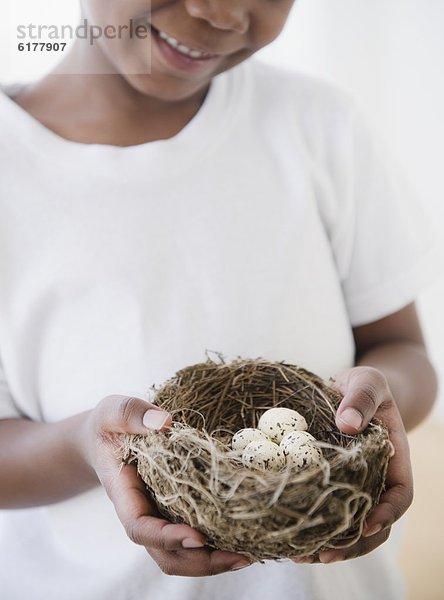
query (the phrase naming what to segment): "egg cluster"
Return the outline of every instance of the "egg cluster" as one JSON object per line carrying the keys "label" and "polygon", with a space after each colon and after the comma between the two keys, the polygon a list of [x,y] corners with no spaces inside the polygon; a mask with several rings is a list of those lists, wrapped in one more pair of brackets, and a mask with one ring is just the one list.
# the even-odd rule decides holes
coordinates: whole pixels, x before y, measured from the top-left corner
{"label": "egg cluster", "polygon": [[304,417],[294,410],[282,407],[278,407],[265,411],[258,422],[258,428],[246,428],[239,431],[233,436],[232,443],[233,450],[242,452],[242,463],[249,468],[266,471],[278,471],[288,464],[298,470],[311,466],[319,464],[322,457],[322,451],[315,445],[316,439],[307,431],[307,424]]}

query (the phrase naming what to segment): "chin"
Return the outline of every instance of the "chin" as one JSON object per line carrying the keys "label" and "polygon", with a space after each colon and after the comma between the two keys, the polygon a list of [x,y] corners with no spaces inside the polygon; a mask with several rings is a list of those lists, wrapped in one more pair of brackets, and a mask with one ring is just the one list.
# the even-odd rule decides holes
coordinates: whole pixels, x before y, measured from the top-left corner
{"label": "chin", "polygon": [[205,93],[210,83],[211,79],[208,81],[196,82],[193,86],[190,81],[184,82],[173,81],[168,84],[156,84],[153,80],[152,76],[147,74],[133,74],[131,75],[124,75],[126,81],[133,89],[142,94],[156,99],[161,101],[170,102],[178,102],[193,98],[196,95]]}

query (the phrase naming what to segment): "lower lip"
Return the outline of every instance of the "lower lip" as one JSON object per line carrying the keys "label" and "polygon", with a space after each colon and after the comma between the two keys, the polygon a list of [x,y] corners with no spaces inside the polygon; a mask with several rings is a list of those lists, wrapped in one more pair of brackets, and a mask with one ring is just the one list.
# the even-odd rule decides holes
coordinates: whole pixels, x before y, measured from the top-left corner
{"label": "lower lip", "polygon": [[204,58],[192,58],[178,51],[160,37],[155,29],[151,28],[152,40],[154,40],[163,58],[169,66],[181,71],[185,71],[193,73],[201,73],[212,69],[216,62],[219,60],[220,56],[216,55]]}

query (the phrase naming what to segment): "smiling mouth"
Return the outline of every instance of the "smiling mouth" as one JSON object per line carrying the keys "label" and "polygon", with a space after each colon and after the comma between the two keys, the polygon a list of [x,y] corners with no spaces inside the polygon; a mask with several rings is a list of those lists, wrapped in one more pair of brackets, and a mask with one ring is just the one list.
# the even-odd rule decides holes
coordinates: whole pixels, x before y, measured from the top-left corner
{"label": "smiling mouth", "polygon": [[172,48],[181,54],[189,58],[196,60],[200,60],[211,59],[216,57],[219,55],[212,53],[204,52],[197,49],[188,46],[182,42],[162,31],[157,29],[150,24],[153,31],[167,44]]}

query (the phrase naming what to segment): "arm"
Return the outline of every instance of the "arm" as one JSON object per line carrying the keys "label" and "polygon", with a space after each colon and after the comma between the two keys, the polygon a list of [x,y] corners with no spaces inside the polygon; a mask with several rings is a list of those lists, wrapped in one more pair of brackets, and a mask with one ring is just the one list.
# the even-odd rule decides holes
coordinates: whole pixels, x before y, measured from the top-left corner
{"label": "arm", "polygon": [[376,322],[353,329],[356,346],[356,367],[346,371],[338,377],[335,386],[344,396],[337,413],[336,421],[338,428],[346,433],[355,434],[363,430],[374,416],[387,424],[390,438],[394,446],[395,454],[390,461],[386,481],[386,488],[378,505],[369,516],[364,527],[363,536],[354,546],[340,550],[329,550],[320,554],[320,562],[330,562],[352,558],[368,553],[387,539],[392,525],[409,508],[413,495],[413,487],[406,431],[421,422],[431,410],[436,396],[437,384],[436,375],[427,355],[414,304],[410,304],[402,310]]}
{"label": "arm", "polygon": [[0,488],[0,509],[21,508],[48,504],[60,501],[83,492],[99,483],[96,473],[83,459],[80,452],[82,432],[87,418],[87,412],[56,423],[46,423],[36,422],[26,419],[9,419],[0,421],[0,480],[2,484]]}
{"label": "arm", "polygon": [[149,404],[139,401],[139,414],[135,415],[131,413],[131,399],[120,396],[110,396],[102,401],[97,408],[54,423],[35,422],[28,419],[14,419],[0,420],[0,480],[4,484],[0,489],[0,508],[9,509],[29,507],[50,504],[69,498],[100,484],[103,478],[100,462],[104,462],[102,456],[119,449],[119,437],[110,432],[147,433],[147,428],[144,422],[151,428],[164,428],[163,422],[156,421],[148,424],[146,415],[162,415],[161,419],[169,425],[172,417]]}

